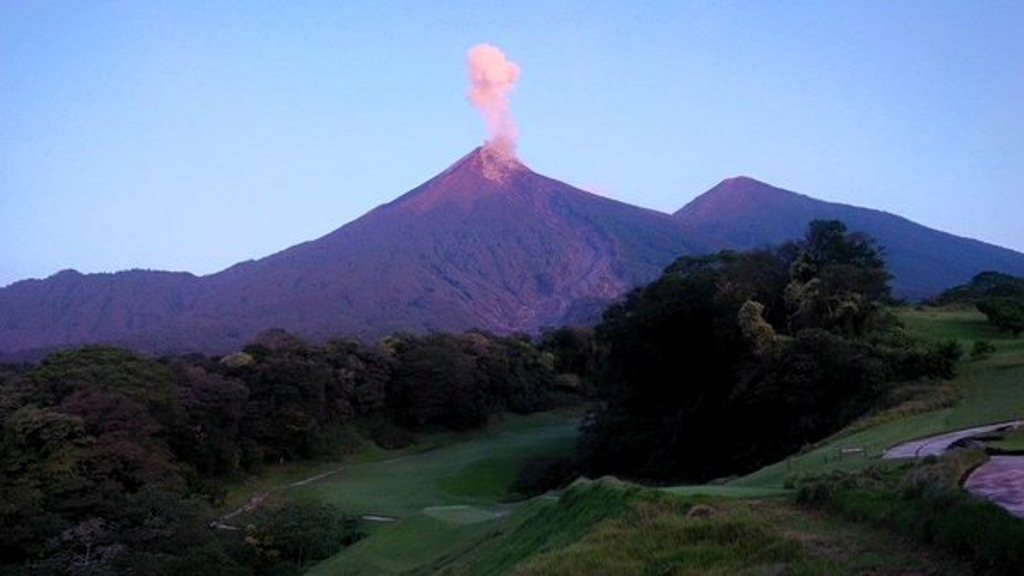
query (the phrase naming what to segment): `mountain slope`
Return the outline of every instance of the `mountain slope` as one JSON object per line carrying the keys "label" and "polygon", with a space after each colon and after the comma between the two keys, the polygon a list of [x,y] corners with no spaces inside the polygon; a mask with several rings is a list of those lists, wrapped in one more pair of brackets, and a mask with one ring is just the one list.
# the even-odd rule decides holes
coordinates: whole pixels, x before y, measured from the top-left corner
{"label": "mountain slope", "polygon": [[0,289],[0,360],[50,348],[93,342],[108,342],[160,353],[232,351],[266,328],[279,327],[313,338],[344,335],[374,338],[396,331],[456,331],[477,328],[506,333],[594,319],[609,301],[656,276],[681,254],[764,247],[800,237],[812,218],[836,218],[877,238],[886,251],[896,295],[912,298],[932,296],[987,269],[1024,276],[1024,254],[933,230],[891,214],[816,200],[743,177],[724,181],[671,216],[592,195],[529,170],[517,160],[481,147],[417,188],[321,238],[207,276],[138,270],[90,276],[67,270],[44,280],[27,280]]}
{"label": "mountain slope", "polygon": [[0,290],[0,359],[12,351],[44,349],[66,344],[99,341],[118,341],[156,329],[191,309],[202,290],[201,279],[192,274],[137,270],[121,272],[83,275],[73,270],[64,270],[44,280],[23,280]]}
{"label": "mountain slope", "polygon": [[[104,289],[53,296],[61,275],[0,290],[0,349],[7,352],[95,341],[115,341],[153,352],[230,351],[267,327],[281,327],[313,338],[334,335],[380,336],[398,330],[424,331],[481,328],[499,332],[532,331],[541,327],[595,316],[607,302],[634,286],[655,278],[670,261],[694,248],[685,241],[678,224],[667,215],[595,196],[529,170],[515,159],[481,147],[418,188],[323,237],[256,261],[241,263],[219,273],[185,282],[154,275],[122,279],[149,282],[147,302],[110,299],[110,280],[85,275],[83,282],[103,284]],[[17,322],[7,322],[8,315],[19,309],[44,310],[43,315],[19,315]],[[75,330],[66,325],[75,318]]]}
{"label": "mountain slope", "polygon": [[965,282],[982,270],[996,270],[1017,275],[1024,275],[1024,254],[975,240],[937,231],[885,212],[817,200],[803,195],[777,188],[750,178],[740,177],[726,180],[692,201],[672,215],[685,227],[688,237],[700,244],[740,250],[776,245],[801,236],[812,219],[836,219],[844,221],[851,230],[864,232],[874,237],[884,249],[887,263],[894,276],[893,287],[896,296],[915,299],[933,296],[945,289]]}
{"label": "mountain slope", "polygon": [[485,149],[478,149],[420,187],[324,237],[254,262],[245,263],[208,278],[212,288],[198,301],[190,320],[220,315],[251,320],[247,332],[271,325],[284,326],[316,337],[342,333],[379,336],[396,330],[462,330],[477,327],[503,332],[527,331],[558,323],[581,308],[603,304],[636,285],[655,277],[665,265],[687,250],[678,226],[665,215],[594,196],[533,172],[515,160]]}

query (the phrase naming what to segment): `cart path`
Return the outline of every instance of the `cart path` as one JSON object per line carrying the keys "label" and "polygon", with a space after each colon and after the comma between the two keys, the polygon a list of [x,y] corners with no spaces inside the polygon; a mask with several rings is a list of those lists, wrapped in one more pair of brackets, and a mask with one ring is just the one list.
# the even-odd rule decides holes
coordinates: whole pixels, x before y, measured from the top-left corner
{"label": "cart path", "polygon": [[[998,505],[1017,517],[1024,518],[1024,456],[991,456],[988,461],[970,473],[963,485],[964,489],[974,495],[988,500]],[[884,458],[919,458],[931,455],[939,455],[950,449],[957,441],[974,437],[997,431],[1001,431],[1020,427],[1024,422],[1018,420],[970,428],[903,443],[890,448],[884,453]]]}
{"label": "cart path", "polygon": [[883,457],[887,459],[904,458],[920,458],[931,455],[938,456],[950,449],[951,445],[960,440],[1000,430],[1019,427],[1023,421],[1017,420],[1016,421],[1004,422],[969,428],[911,441],[896,445],[886,450]]}
{"label": "cart path", "polygon": [[987,462],[973,471],[964,484],[964,488],[973,494],[991,501],[1005,509],[1015,516],[1024,518],[1024,456],[992,456]]}

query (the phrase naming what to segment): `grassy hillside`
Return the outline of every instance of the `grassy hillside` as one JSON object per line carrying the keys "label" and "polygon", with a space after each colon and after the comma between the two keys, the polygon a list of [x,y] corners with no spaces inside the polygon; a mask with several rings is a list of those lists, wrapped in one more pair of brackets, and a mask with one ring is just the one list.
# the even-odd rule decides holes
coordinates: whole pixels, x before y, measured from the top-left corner
{"label": "grassy hillside", "polygon": [[308,574],[439,574],[449,576],[488,574],[538,575],[555,574],[579,575],[784,573],[789,574],[965,574],[968,568],[942,554],[895,541],[882,531],[840,522],[796,507],[786,501],[717,500],[675,495],[607,479],[578,482],[560,497],[542,497],[531,500],[506,517],[488,522],[463,524],[459,528],[423,514],[386,529],[344,553],[314,568]]}
{"label": "grassy hillside", "polygon": [[[911,543],[882,528],[867,526],[794,505],[784,484],[792,475],[840,469],[855,470],[879,463],[882,450],[900,441],[973,425],[1024,416],[1024,340],[1010,340],[989,326],[982,315],[972,311],[899,310],[899,317],[914,333],[933,340],[956,339],[969,351],[975,340],[988,340],[997,350],[982,361],[965,358],[950,389],[957,391],[957,400],[940,409],[909,414],[899,410],[859,424],[805,453],[725,484],[647,489],[609,479],[579,482],[560,495],[546,495],[523,502],[507,502],[515,471],[522,462],[537,455],[567,453],[576,434],[576,418],[555,414],[510,419],[490,431],[457,439],[447,438],[432,449],[350,466],[319,481],[288,489],[293,496],[331,502],[350,512],[397,517],[397,522],[372,524],[370,537],[311,569],[308,574],[442,574],[453,576],[476,574],[722,574],[745,573],[841,574],[969,574],[972,569],[940,551]],[[865,454],[841,454],[843,448],[864,448]]]}
{"label": "grassy hillside", "polygon": [[[580,410],[568,410],[522,416],[507,414],[483,431],[424,436],[417,444],[399,451],[384,451],[370,444],[341,462],[297,463],[270,467],[257,479],[237,486],[229,492],[225,510],[235,509],[257,494],[285,495],[295,499],[335,503],[344,513],[377,517],[364,523],[371,536],[313,569],[311,574],[400,574],[461,553],[492,532],[521,505],[507,501],[514,497],[513,486],[520,467],[529,459],[569,454],[577,438]],[[231,522],[245,525],[245,515]]]}
{"label": "grassy hillside", "polygon": [[[806,453],[767,467],[729,484],[739,487],[781,487],[787,478],[798,473],[811,473],[832,470],[854,470],[875,463],[885,449],[898,442],[981,424],[998,422],[1024,417],[1024,339],[1013,339],[988,324],[984,316],[976,311],[932,309],[921,310],[901,309],[896,312],[901,321],[916,335],[931,340],[957,340],[968,352],[975,341],[984,340],[993,344],[997,351],[983,360],[972,360],[968,355],[961,361],[957,378],[950,384],[960,397],[951,406],[936,410],[909,414],[898,413],[890,420],[864,427],[854,426]],[[864,456],[843,454],[843,448],[863,448]]]}
{"label": "grassy hillside", "polygon": [[574,413],[545,413],[528,416],[507,416],[505,420],[484,432],[469,434],[432,449],[385,460],[354,464],[319,481],[292,488],[290,494],[297,498],[309,498],[332,503],[351,513],[399,517],[406,517],[432,506],[468,505],[497,506],[507,499],[520,466],[528,459],[570,452],[577,435],[578,415]]}

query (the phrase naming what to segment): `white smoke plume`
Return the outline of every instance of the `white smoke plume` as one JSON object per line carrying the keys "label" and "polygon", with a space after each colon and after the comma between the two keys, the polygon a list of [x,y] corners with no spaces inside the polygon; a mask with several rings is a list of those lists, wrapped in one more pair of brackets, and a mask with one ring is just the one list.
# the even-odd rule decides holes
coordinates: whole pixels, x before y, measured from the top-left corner
{"label": "white smoke plume", "polygon": [[520,69],[518,65],[507,60],[504,54],[496,47],[485,43],[474,46],[467,53],[467,63],[470,86],[467,92],[467,99],[479,110],[485,121],[489,137],[486,146],[514,157],[517,137],[517,130],[509,109],[509,95],[520,75]]}

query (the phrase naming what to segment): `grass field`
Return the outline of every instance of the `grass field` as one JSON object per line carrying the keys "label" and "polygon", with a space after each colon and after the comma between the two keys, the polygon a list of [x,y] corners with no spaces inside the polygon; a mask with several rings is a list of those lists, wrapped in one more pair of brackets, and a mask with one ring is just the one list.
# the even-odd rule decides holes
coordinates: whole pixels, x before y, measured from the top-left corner
{"label": "grass field", "polygon": [[[764,468],[754,473],[734,481],[730,485],[740,487],[782,487],[789,476],[801,473],[814,473],[831,470],[856,470],[877,462],[885,449],[899,442],[977,425],[1016,419],[1024,417],[1024,339],[1013,339],[990,326],[983,315],[975,311],[921,310],[901,309],[896,314],[912,333],[929,340],[957,340],[967,352],[976,340],[986,340],[995,346],[996,352],[984,360],[971,360],[966,354],[960,365],[954,384],[964,395],[950,408],[906,416],[853,432],[842,432],[816,449]],[[842,448],[864,448],[865,456],[843,456]]]}
{"label": "grass field", "polygon": [[419,516],[383,531],[331,560],[314,568],[309,574],[438,574],[446,576],[489,574],[539,575],[726,574],[964,574],[964,566],[943,554],[899,541],[883,531],[839,521],[821,514],[799,509],[786,500],[738,500],[676,495],[605,479],[579,482],[558,498],[542,497],[527,502],[507,516],[490,522],[465,525],[455,531]]}
{"label": "grass field", "polygon": [[311,576],[326,575],[354,575],[377,576],[423,572],[429,567],[457,558],[500,529],[502,525],[501,519],[492,519],[476,522],[461,522],[451,519],[434,517],[426,513],[413,515],[398,522],[381,526],[368,537],[351,547],[311,568],[306,574]]}
{"label": "grass field", "polygon": [[290,494],[297,498],[310,498],[335,504],[348,513],[402,517],[409,516],[431,506],[472,505],[491,506],[499,504],[507,498],[520,466],[529,458],[570,453],[578,433],[578,414],[545,413],[526,416],[508,416],[501,422],[485,431],[470,434],[432,449],[389,459],[348,465],[340,472],[313,483],[291,489]]}
{"label": "grass field", "polygon": [[992,440],[987,442],[988,447],[1004,454],[1024,454],[1024,428],[1017,429],[1000,435],[998,439]]}
{"label": "grass field", "polygon": [[341,472],[312,483],[289,489],[290,496],[334,503],[347,513],[392,517],[398,521],[385,523],[368,523],[372,531],[369,537],[311,569],[308,574],[401,574],[450,561],[507,526],[523,507],[529,509],[546,506],[547,500],[538,499],[522,504],[506,502],[519,469],[528,459],[570,453],[578,433],[579,411],[546,413],[524,416],[509,415],[485,431],[433,440],[431,449],[346,466]]}

